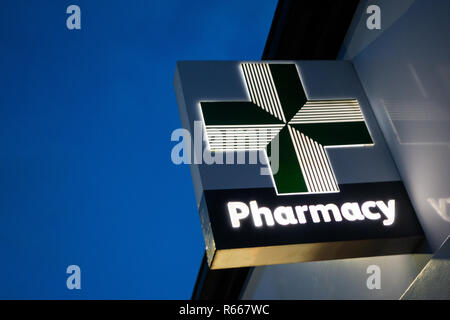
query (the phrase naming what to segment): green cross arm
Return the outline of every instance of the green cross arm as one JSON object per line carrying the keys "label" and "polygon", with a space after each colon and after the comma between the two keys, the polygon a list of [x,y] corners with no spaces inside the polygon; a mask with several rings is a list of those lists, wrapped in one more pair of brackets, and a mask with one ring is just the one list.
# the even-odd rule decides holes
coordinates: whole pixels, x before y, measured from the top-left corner
{"label": "green cross arm", "polygon": [[307,101],[290,121],[289,124],[294,128],[324,146],[368,145],[373,143],[358,102],[355,98],[345,100],[318,100]]}
{"label": "green cross arm", "polygon": [[362,145],[371,145],[373,142],[365,122],[340,122],[338,123],[315,123],[295,124],[291,124],[292,127],[301,132],[310,138],[324,146],[339,146]]}
{"label": "green cross arm", "polygon": [[266,146],[281,129],[284,125],[284,123],[252,102],[201,102],[201,107],[210,149],[213,151],[256,150],[264,149]]}
{"label": "green cross arm", "polygon": [[218,126],[261,125],[282,124],[284,123],[267,112],[257,105],[251,102],[247,102],[200,102],[204,121],[206,126]]}
{"label": "green cross arm", "polygon": [[304,174],[299,161],[288,126],[285,126],[273,140],[269,144],[266,148],[266,153],[271,160],[270,164],[275,187],[278,194],[300,193],[309,191],[306,183]]}

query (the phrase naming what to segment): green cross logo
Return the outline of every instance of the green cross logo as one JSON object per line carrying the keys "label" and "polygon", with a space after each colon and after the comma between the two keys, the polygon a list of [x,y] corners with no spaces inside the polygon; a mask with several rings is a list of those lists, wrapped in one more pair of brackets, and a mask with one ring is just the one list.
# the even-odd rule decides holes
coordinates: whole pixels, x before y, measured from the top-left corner
{"label": "green cross logo", "polygon": [[331,147],[362,145],[374,145],[359,106],[357,99],[337,100],[307,100],[297,69],[295,64],[241,63],[241,67],[251,101],[232,101],[200,102],[208,143],[212,151],[243,150],[255,150],[264,149],[269,156],[274,139],[278,137],[279,149],[279,163],[276,171],[271,162],[273,181],[278,194],[317,193],[339,192],[338,184],[324,148]]}

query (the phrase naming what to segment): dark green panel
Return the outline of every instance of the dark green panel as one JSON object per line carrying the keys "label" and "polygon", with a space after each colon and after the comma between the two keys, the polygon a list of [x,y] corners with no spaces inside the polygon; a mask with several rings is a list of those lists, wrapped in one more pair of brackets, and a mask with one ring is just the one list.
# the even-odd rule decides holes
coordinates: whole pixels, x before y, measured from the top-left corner
{"label": "dark green panel", "polygon": [[284,124],[282,122],[260,107],[250,102],[200,102],[204,120],[206,125],[246,125],[269,124]]}
{"label": "dark green panel", "polygon": [[325,146],[349,145],[358,144],[373,144],[370,134],[365,123],[366,122],[359,122],[326,123],[295,124],[290,125],[295,128],[312,139]]}
{"label": "dark green panel", "polygon": [[[279,165],[278,172],[273,177],[279,194],[280,193],[287,193],[308,192],[304,179],[296,154],[287,126],[279,132]],[[272,142],[267,145],[267,153],[269,156]]]}
{"label": "dark green panel", "polygon": [[296,66],[293,64],[269,64],[270,68],[281,104],[283,110],[287,121],[289,121],[307,101],[306,97]]}

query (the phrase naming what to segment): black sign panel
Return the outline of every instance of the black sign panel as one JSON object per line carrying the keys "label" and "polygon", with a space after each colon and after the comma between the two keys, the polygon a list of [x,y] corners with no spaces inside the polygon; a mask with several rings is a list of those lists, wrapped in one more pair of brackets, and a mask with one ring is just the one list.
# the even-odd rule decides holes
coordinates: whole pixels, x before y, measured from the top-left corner
{"label": "black sign panel", "polygon": [[211,268],[221,268],[342,258],[350,257],[405,253],[410,252],[424,235],[402,183],[396,181],[389,182],[340,185],[340,193],[293,195],[277,195],[274,188],[215,190],[205,191],[203,201],[200,209],[204,233],[207,244],[208,257]]}

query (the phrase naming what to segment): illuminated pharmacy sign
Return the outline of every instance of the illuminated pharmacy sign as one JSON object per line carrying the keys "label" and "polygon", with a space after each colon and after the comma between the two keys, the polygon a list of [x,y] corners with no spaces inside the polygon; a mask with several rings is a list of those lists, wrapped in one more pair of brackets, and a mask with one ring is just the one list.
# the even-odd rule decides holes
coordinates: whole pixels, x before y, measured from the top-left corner
{"label": "illuminated pharmacy sign", "polygon": [[191,133],[196,121],[203,123],[204,148],[211,153],[238,153],[247,156],[256,151],[266,154],[268,174],[261,174],[261,164],[217,164],[192,163],[191,168],[209,264],[214,269],[406,253],[412,251],[419,244],[423,234],[407,194],[351,63],[343,61],[253,62],[196,62],[178,62],[175,80],[175,85],[183,127]]}

